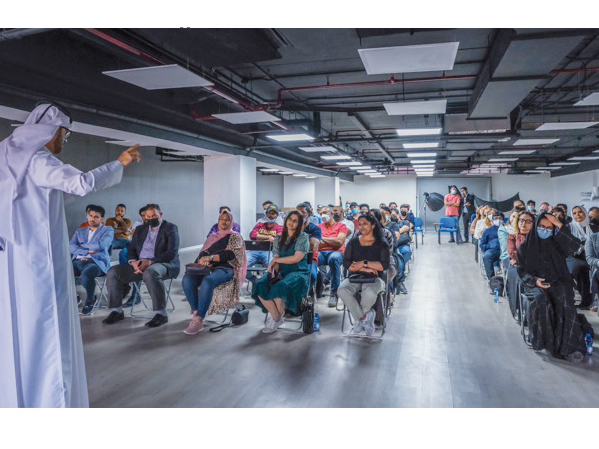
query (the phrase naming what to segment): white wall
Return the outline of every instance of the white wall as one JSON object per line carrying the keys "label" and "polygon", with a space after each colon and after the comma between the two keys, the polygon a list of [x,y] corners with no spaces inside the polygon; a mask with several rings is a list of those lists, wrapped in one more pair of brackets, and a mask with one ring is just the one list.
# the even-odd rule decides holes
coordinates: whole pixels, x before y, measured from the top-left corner
{"label": "white wall", "polygon": [[307,201],[311,203],[314,207],[315,203],[315,179],[306,179],[301,177],[285,176],[284,179],[284,196],[283,203],[279,205],[282,207],[295,207],[300,203]]}
{"label": "white wall", "polygon": [[387,204],[393,201],[399,204],[404,203],[411,204],[413,210],[416,203],[416,190],[417,184],[415,175],[389,175],[384,178],[371,178],[367,176],[359,175],[354,177],[355,182],[342,182],[340,186],[342,201],[344,205],[346,201],[355,201],[358,203],[367,203],[372,207],[377,208],[381,202]]}
{"label": "white wall", "polygon": [[271,201],[279,207],[282,207],[284,199],[284,188],[283,175],[263,175],[260,173],[256,173],[256,209],[257,213],[261,214],[263,210],[262,203],[267,200]]}
{"label": "white wall", "polygon": [[324,177],[315,179],[315,185],[316,191],[315,196],[315,200],[312,204],[314,206],[318,204],[326,205],[330,204],[337,205],[339,204],[340,188],[340,179],[336,177]]}

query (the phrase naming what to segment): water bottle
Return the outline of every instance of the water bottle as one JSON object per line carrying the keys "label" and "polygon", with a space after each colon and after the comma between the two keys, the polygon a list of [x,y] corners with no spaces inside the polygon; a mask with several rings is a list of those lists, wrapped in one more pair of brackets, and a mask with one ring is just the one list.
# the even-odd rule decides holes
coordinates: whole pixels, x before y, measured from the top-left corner
{"label": "water bottle", "polygon": [[320,328],[320,324],[319,313],[317,312],[315,312],[314,317],[314,330],[315,332],[319,332]]}
{"label": "water bottle", "polygon": [[495,288],[494,289],[494,293],[493,291],[494,299],[494,303],[496,303],[496,305],[499,301],[498,300],[499,296],[499,292],[497,287]]}
{"label": "water bottle", "polygon": [[591,357],[593,352],[593,338],[591,334],[592,333],[587,333],[585,337],[586,351],[586,355],[589,357]]}

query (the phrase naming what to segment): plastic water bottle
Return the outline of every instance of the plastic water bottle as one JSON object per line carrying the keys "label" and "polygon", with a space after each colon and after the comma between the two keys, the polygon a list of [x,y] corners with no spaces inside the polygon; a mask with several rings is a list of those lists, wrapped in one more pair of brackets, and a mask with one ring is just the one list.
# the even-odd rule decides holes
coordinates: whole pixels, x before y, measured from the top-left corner
{"label": "plastic water bottle", "polygon": [[591,357],[593,353],[593,338],[591,334],[592,333],[587,333],[585,337],[586,351],[586,355],[589,357]]}
{"label": "plastic water bottle", "polygon": [[315,332],[319,332],[320,328],[320,324],[319,313],[317,312],[315,312],[314,317],[314,330]]}
{"label": "plastic water bottle", "polygon": [[494,303],[496,303],[496,305],[499,301],[498,300],[499,296],[499,292],[497,287],[495,288],[494,289],[494,293],[493,291],[494,299]]}

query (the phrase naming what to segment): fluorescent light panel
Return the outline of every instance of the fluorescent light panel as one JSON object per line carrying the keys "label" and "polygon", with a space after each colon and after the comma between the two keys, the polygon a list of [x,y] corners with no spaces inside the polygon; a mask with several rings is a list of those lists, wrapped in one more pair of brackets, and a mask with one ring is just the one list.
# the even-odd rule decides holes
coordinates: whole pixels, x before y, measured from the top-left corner
{"label": "fluorescent light panel", "polygon": [[427,148],[436,148],[439,146],[439,142],[430,142],[428,143],[406,143],[402,144],[404,148],[408,149]]}
{"label": "fluorescent light panel", "polygon": [[315,138],[304,133],[300,133],[298,134],[289,134],[271,135],[267,135],[268,138],[281,142],[299,141],[308,140],[314,140]]}
{"label": "fluorescent light panel", "polygon": [[311,153],[320,152],[333,152],[338,151],[338,149],[332,146],[314,146],[312,147],[297,147],[301,150],[305,152],[313,152]]}
{"label": "fluorescent light panel", "polygon": [[292,173],[294,172],[287,171],[283,172],[282,170],[280,173],[279,171],[279,174],[284,175],[294,174]]}
{"label": "fluorescent light panel", "polygon": [[447,100],[432,100],[430,101],[410,101],[406,102],[384,103],[383,105],[389,115],[409,115],[432,114],[445,114],[447,104]]}
{"label": "fluorescent light panel", "polygon": [[530,139],[522,138],[524,139],[519,139],[515,142],[513,144],[514,146],[531,145],[546,145],[554,143],[560,140],[561,139]]}
{"label": "fluorescent light panel", "polygon": [[306,176],[306,179],[313,179],[317,178],[317,176]]}
{"label": "fluorescent light panel", "polygon": [[153,90],[179,88],[213,86],[213,83],[198,75],[178,65],[168,65],[111,71],[102,72],[103,74],[143,88],[147,90]]}
{"label": "fluorescent light panel", "polygon": [[307,177],[307,175],[305,174],[293,174],[294,177]]}
{"label": "fluorescent light panel", "polygon": [[441,134],[442,128],[412,128],[410,129],[396,129],[397,134],[400,136],[411,136],[432,135],[437,135]]}
{"label": "fluorescent light panel", "polygon": [[586,97],[582,100],[574,104],[574,106],[584,106],[599,105],[599,93],[592,93]]}
{"label": "fluorescent light panel", "polygon": [[599,156],[576,156],[578,157],[574,157],[568,158],[568,161],[578,161],[591,160],[595,160],[599,159]]}
{"label": "fluorescent light panel", "polygon": [[263,111],[251,111],[249,112],[228,113],[224,114],[212,114],[213,117],[226,121],[233,124],[245,124],[254,123],[269,122],[280,121],[280,118]]}
{"label": "fluorescent light panel", "polygon": [[595,125],[599,123],[599,122],[558,122],[556,123],[546,123],[536,128],[536,131],[565,130],[580,129],[584,129]]}
{"label": "fluorescent light panel", "polygon": [[407,157],[410,158],[429,157],[436,157],[437,155],[436,151],[432,153],[428,152],[424,152],[422,153],[407,153]]}
{"label": "fluorescent light panel", "polygon": [[552,167],[536,167],[537,170],[558,170],[564,167],[558,166],[554,166]]}
{"label": "fluorescent light panel", "polygon": [[576,165],[581,164],[578,162],[554,162],[549,164],[550,166],[559,165],[559,166],[566,165]]}
{"label": "fluorescent light panel", "polygon": [[361,166],[362,164],[361,162],[353,161],[350,161],[346,162],[337,162],[336,164],[340,166]]}
{"label": "fluorescent light panel", "polygon": [[459,42],[448,42],[444,43],[364,49],[358,49],[359,55],[368,75],[379,74],[408,73],[434,71],[443,71],[452,70],[459,46]]}
{"label": "fluorescent light panel", "polygon": [[354,166],[350,167],[350,169],[355,170],[367,169],[371,169],[373,167],[369,166],[359,166],[353,167]]}
{"label": "fluorescent light panel", "polygon": [[265,172],[276,172],[280,171],[278,169],[270,168],[259,168],[260,171]]}
{"label": "fluorescent light panel", "polygon": [[501,155],[514,155],[531,154],[536,152],[538,150],[509,150],[505,151],[502,151],[498,154]]}
{"label": "fluorescent light panel", "polygon": [[509,162],[516,161],[520,158],[496,158],[492,159],[489,159],[488,162]]}
{"label": "fluorescent light panel", "polygon": [[351,157],[350,156],[340,155],[332,155],[330,156],[321,156],[321,159],[326,160],[340,160],[351,159]]}
{"label": "fluorescent light panel", "polygon": [[379,175],[372,175],[369,177],[374,178],[382,178],[386,176],[382,174],[377,174]]}
{"label": "fluorescent light panel", "polygon": [[434,159],[426,159],[420,160],[416,159],[412,159],[410,162],[413,164],[427,164],[434,163],[437,161]]}
{"label": "fluorescent light panel", "polygon": [[379,173],[375,170],[371,170],[373,169],[369,170],[358,170],[358,173],[362,174],[375,173]]}
{"label": "fluorescent light panel", "polygon": [[524,170],[524,173],[546,173],[546,171],[542,170]]}

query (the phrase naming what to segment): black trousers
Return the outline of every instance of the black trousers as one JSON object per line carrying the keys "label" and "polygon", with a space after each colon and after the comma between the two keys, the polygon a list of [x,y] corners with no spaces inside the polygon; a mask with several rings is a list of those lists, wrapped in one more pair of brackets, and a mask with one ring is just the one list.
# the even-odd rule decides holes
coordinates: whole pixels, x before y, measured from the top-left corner
{"label": "black trousers", "polygon": [[469,240],[470,234],[469,229],[470,231],[470,219],[471,215],[466,213],[467,214],[462,214],[462,221],[463,227],[464,241],[468,242]]}

